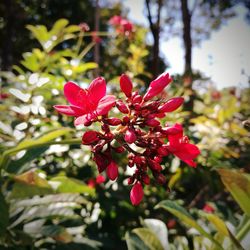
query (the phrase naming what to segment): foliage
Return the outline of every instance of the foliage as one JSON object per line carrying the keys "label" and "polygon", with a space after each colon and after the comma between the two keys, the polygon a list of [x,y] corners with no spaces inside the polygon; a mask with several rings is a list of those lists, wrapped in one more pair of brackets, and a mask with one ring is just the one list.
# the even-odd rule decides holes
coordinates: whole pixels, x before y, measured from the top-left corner
{"label": "foliage", "polygon": [[[45,26],[28,25],[29,29],[40,45],[29,52],[24,53],[22,61],[10,71],[1,72],[2,92],[8,94],[7,98],[1,100],[1,112],[0,133],[1,146],[0,169],[1,173],[0,212],[0,244],[3,249],[52,249],[117,249],[117,245],[122,249],[202,249],[229,249],[249,247],[249,174],[249,141],[247,129],[241,123],[249,117],[248,104],[249,90],[237,90],[227,89],[220,92],[209,86],[205,80],[200,77],[194,80],[195,92],[194,111],[183,110],[169,114],[164,121],[170,124],[177,120],[184,123],[186,131],[193,142],[197,143],[202,152],[196,169],[188,168],[175,159],[163,160],[164,174],[168,176],[168,186],[146,187],[144,201],[136,208],[131,205],[127,196],[129,187],[123,183],[129,175],[127,169],[119,170],[123,173],[116,183],[111,181],[89,185],[89,181],[96,177],[94,164],[90,159],[90,153],[79,139],[85,130],[81,128],[75,132],[72,119],[65,116],[59,116],[51,106],[59,103],[66,104],[62,92],[64,83],[70,80],[78,81],[85,88],[93,77],[93,71],[98,65],[90,60],[91,49],[96,45],[90,38],[92,33],[80,30],[78,26],[72,25],[65,19],[60,19],[49,29]],[[149,46],[145,43],[146,29],[136,26],[136,30],[131,37],[117,36],[112,29],[99,34],[106,38],[101,42],[107,56],[100,64],[102,72],[108,81],[108,88],[115,93],[118,85],[117,75],[126,72],[135,79],[142,92],[146,89],[145,80],[151,77],[147,67],[150,55]],[[184,78],[176,76],[171,88],[162,96],[183,96],[188,99],[190,89],[184,87],[189,82]],[[114,160],[124,166],[127,160],[122,153]],[[211,213],[204,212],[206,205],[210,207]],[[176,216],[181,223],[176,223]]]}

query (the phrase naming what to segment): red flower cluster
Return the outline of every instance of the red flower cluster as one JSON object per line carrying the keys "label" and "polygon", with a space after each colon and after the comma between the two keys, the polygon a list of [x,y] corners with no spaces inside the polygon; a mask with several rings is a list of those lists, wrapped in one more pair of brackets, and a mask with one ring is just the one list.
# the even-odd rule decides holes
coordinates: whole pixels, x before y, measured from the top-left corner
{"label": "red flower cluster", "polygon": [[132,23],[126,19],[121,17],[122,16],[115,15],[117,16],[113,16],[109,21],[110,24],[115,27],[117,33],[120,34],[124,34],[128,36],[132,32],[134,27]]}
{"label": "red flower cluster", "polygon": [[[99,122],[101,127],[100,131],[90,130],[84,133],[82,139],[82,144],[90,146],[94,156],[93,159],[97,165],[99,173],[105,171],[110,180],[115,180],[118,176],[118,166],[111,155],[118,153],[128,152],[128,167],[136,167],[134,174],[128,180],[128,184],[133,186],[130,193],[130,198],[133,205],[138,205],[143,198],[143,185],[150,185],[150,171],[156,181],[160,184],[166,184],[166,177],[161,173],[163,169],[161,163],[164,157],[173,154],[192,167],[196,166],[194,160],[200,153],[199,149],[194,145],[190,143],[187,137],[183,135],[183,128],[179,123],[172,126],[162,126],[159,120],[167,115],[167,113],[175,110],[181,106],[184,100],[182,97],[175,97],[165,101],[160,99],[154,100],[152,99],[160,94],[164,89],[172,80],[168,73],[164,73],[150,83],[148,90],[144,96],[140,95],[137,90],[133,92],[133,85],[129,77],[124,74],[120,77],[120,86],[122,91],[126,96],[125,101],[120,99],[116,100],[114,96],[110,95],[106,95],[106,87],[105,80],[100,77],[95,79],[90,85],[89,89],[83,89],[69,81],[64,87],[64,92],[67,99],[71,105],[55,105],[56,110],[63,114],[75,116],[75,125],[81,124],[88,126],[95,122]],[[114,105],[123,114],[123,118],[109,117],[108,113]]]}

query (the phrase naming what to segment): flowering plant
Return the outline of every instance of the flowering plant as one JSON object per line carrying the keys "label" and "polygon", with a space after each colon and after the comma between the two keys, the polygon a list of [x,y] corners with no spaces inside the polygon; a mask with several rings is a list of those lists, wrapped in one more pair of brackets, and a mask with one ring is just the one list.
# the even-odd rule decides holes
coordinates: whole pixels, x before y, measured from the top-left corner
{"label": "flowering plant", "polygon": [[[172,80],[168,73],[163,73],[156,79],[151,82],[147,91],[144,95],[140,95],[137,90],[133,92],[133,86],[132,82],[128,76],[124,74],[120,76],[120,86],[121,90],[126,96],[125,100],[117,99],[112,95],[106,95],[106,84],[104,79],[99,77],[92,81],[88,89],[83,89],[73,82],[66,83],[64,87],[64,94],[71,105],[58,105],[54,106],[57,111],[63,114],[76,117],[74,123],[76,126],[81,124],[87,127],[94,123],[100,123],[101,127],[101,131],[91,130],[86,131],[82,137],[82,144],[90,146],[93,153],[93,159],[97,165],[99,173],[105,171],[110,180],[115,180],[118,176],[118,166],[113,157],[114,153],[122,153],[126,151],[128,154],[128,165],[130,168],[135,167],[135,172],[128,180],[128,184],[133,186],[130,193],[130,198],[133,205],[138,205],[143,198],[143,185],[150,185],[150,171],[158,184],[166,184],[166,178],[162,173],[163,168],[161,165],[163,158],[171,154],[175,155],[191,167],[196,167],[194,160],[200,153],[199,149],[194,145],[189,142],[188,137],[183,135],[183,129],[182,125],[177,123],[171,126],[166,124],[162,126],[159,120],[167,115],[166,114],[175,110],[181,106],[184,100],[182,97],[175,97],[167,100],[156,98]],[[115,106],[124,116],[123,118],[109,117],[109,111]]]}

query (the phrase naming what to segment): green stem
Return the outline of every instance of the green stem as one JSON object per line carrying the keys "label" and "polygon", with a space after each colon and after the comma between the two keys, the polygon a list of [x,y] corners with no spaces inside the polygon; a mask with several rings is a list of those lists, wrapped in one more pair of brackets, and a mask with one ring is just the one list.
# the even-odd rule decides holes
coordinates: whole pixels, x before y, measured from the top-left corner
{"label": "green stem", "polygon": [[250,219],[249,219],[240,230],[236,236],[236,238],[239,240],[237,241],[241,241],[245,236],[249,231],[250,233]]}

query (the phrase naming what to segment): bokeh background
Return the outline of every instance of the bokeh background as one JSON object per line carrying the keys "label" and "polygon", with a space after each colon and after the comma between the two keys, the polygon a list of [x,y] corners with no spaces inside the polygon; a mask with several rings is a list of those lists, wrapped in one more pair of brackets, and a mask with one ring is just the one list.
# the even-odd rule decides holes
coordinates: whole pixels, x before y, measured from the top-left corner
{"label": "bokeh background", "polygon": [[[249,1],[163,0],[114,1],[88,0],[3,0],[0,4],[0,68],[1,93],[0,98],[0,152],[0,249],[195,249],[250,249],[250,215],[249,138],[250,26]],[[162,163],[167,181],[166,185],[161,186],[153,181],[146,187],[143,202],[137,207],[133,207],[129,200],[130,187],[127,183],[127,178],[133,170],[127,167],[127,154],[118,154],[115,161],[119,163],[119,177],[117,181],[100,181],[89,148],[81,145],[81,136],[87,128],[74,128],[72,118],[60,115],[52,108],[54,104],[67,104],[63,94],[63,86],[69,79],[86,88],[95,77],[101,75],[106,79],[109,92],[120,97],[119,77],[123,72],[130,76],[136,89],[143,93],[153,79],[165,71],[170,72],[174,80],[161,97],[167,99],[176,96],[183,96],[185,100],[183,107],[168,115],[163,122],[171,125],[177,122],[182,123],[190,140],[200,148],[201,154],[197,159],[197,168],[188,167],[176,158],[166,157]],[[124,17],[124,26],[114,26],[110,20],[115,15]]]}

